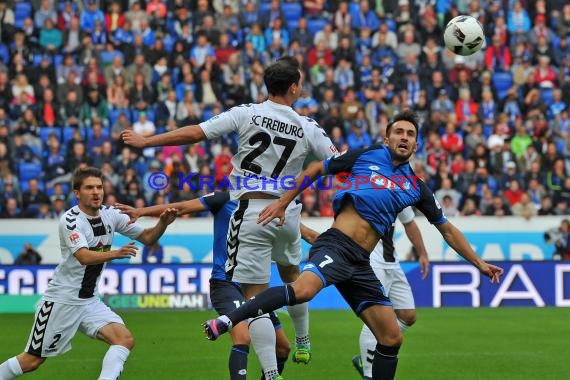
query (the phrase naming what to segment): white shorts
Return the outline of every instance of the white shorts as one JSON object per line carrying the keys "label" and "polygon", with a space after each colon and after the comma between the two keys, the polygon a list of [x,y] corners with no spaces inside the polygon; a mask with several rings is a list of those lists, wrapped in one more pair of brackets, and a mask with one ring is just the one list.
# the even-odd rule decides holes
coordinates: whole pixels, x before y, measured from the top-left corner
{"label": "white shorts", "polygon": [[265,226],[257,223],[259,213],[267,206],[275,201],[271,199],[253,199],[249,200],[241,200],[230,221],[228,232],[228,259],[226,263],[227,280],[249,284],[264,284],[269,283],[272,260],[284,266],[298,265],[302,257],[300,241],[300,213],[302,205],[292,202],[286,210],[285,225],[278,227],[276,219]]}
{"label": "white shorts", "polygon": [[372,263],[371,264],[372,268],[380,281],[393,304],[393,308],[398,310],[405,309],[415,309],[415,305],[412,291],[405,274],[399,265],[392,267],[381,267]]}
{"label": "white shorts", "polygon": [[95,339],[99,330],[107,324],[116,323],[124,324],[123,320],[104,303],[98,299],[94,302],[83,305],[70,305],[49,301],[42,300],[37,307],[34,324],[24,351],[39,357],[51,357],[63,354],[71,349],[71,341],[78,330]]}

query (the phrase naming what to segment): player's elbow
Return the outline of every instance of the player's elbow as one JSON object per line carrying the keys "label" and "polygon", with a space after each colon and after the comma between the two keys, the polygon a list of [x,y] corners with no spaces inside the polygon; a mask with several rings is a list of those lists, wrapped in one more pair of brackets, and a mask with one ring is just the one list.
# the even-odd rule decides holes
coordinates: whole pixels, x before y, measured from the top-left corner
{"label": "player's elbow", "polygon": [[202,129],[199,125],[194,125],[187,128],[186,138],[187,142],[188,143],[196,143],[201,141],[205,139],[205,135]]}

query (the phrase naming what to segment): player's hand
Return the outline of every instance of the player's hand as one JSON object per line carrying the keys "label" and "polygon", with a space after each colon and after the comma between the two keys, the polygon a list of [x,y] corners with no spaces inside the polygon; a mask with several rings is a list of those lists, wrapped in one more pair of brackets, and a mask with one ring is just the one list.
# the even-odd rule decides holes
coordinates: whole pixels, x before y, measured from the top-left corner
{"label": "player's hand", "polygon": [[121,138],[125,144],[138,148],[144,148],[145,146],[145,138],[142,136],[136,133],[132,130],[126,130],[121,133]]}
{"label": "player's hand", "polygon": [[160,221],[166,224],[167,225],[171,224],[177,217],[178,215],[178,209],[172,208],[168,208],[162,212],[160,216]]}
{"label": "player's hand", "polygon": [[114,258],[120,259],[125,258],[129,258],[132,256],[136,256],[138,248],[135,244],[135,242],[130,242],[122,247],[118,250],[116,252],[116,257]]}
{"label": "player's hand", "polygon": [[261,223],[264,226],[271,222],[273,220],[277,218],[279,219],[277,226],[282,226],[285,222],[285,212],[287,205],[283,206],[280,200],[278,200],[263,209],[260,213],[257,221],[257,225]]}
{"label": "player's hand", "polygon": [[129,216],[129,220],[128,224],[131,224],[137,221],[140,216],[140,215],[139,211],[135,208],[130,206],[119,203],[114,203],[114,207],[122,212],[120,213]]}
{"label": "player's hand", "polygon": [[418,260],[420,265],[420,271],[422,280],[425,280],[429,274],[430,270],[430,263],[428,257],[425,255],[421,255]]}
{"label": "player's hand", "polygon": [[497,266],[491,264],[485,263],[480,269],[480,271],[490,278],[490,282],[493,283],[499,283],[500,281],[500,277],[503,273],[505,271],[501,268]]}

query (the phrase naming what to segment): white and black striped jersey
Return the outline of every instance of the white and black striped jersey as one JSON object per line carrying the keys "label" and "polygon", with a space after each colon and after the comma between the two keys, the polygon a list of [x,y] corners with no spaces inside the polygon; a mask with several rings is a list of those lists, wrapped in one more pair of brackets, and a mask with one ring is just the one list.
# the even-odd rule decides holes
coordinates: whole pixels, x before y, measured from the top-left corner
{"label": "white and black striped jersey", "polygon": [[91,265],[82,265],[73,254],[84,247],[92,251],[111,251],[113,237],[115,232],[119,233],[132,239],[138,238],[145,229],[137,223],[129,224],[129,217],[113,207],[105,206],[101,208],[97,217],[90,216],[82,212],[77,205],[63,214],[59,221],[59,233],[62,261],[57,267],[45,293],[43,298],[48,301],[53,301],[65,304],[76,305],[93,302],[96,288],[101,273],[106,265],[106,263]]}
{"label": "white and black striped jersey", "polygon": [[[394,225],[390,232],[384,239],[380,240],[372,252],[370,258],[370,262],[373,267],[392,268],[399,265],[399,259],[394,247]],[[400,222],[405,225],[413,221],[415,214],[411,206],[408,206],[399,213],[397,217]]]}
{"label": "white and black striped jersey", "polygon": [[291,188],[291,184],[302,171],[305,159],[312,152],[320,161],[336,154],[337,150],[327,135],[314,120],[299,115],[291,107],[268,100],[260,104],[249,104],[237,106],[200,124],[207,138],[210,139],[236,132],[238,137],[239,150],[232,160],[233,169],[230,178],[232,197],[237,198],[248,191],[262,191],[269,194],[280,195]]}

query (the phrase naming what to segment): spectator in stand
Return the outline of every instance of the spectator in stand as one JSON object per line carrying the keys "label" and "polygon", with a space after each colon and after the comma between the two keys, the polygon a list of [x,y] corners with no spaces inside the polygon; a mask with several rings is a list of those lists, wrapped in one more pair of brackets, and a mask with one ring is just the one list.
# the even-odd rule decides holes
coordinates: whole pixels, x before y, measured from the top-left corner
{"label": "spectator in stand", "polygon": [[512,206],[512,211],[513,215],[523,217],[527,220],[538,214],[537,208],[530,200],[529,194],[523,194],[521,197],[519,202]]}
{"label": "spectator in stand", "polygon": [[17,257],[14,261],[14,265],[36,265],[41,264],[42,258],[38,251],[34,249],[30,243],[25,243],[23,250]]}
{"label": "spectator in stand", "polygon": [[495,196],[493,198],[491,206],[488,206],[484,214],[484,215],[489,216],[494,216],[499,217],[512,215],[512,212],[509,206],[506,204],[501,196]]}
{"label": "spectator in stand", "polygon": [[520,201],[522,197],[525,193],[520,187],[520,185],[518,181],[514,180],[512,180],[509,184],[508,188],[503,192],[503,196],[507,201],[511,207],[520,202]]}
{"label": "spectator in stand", "polygon": [[103,12],[98,8],[97,0],[87,0],[87,4],[86,8],[82,11],[80,19],[80,23],[81,29],[87,32],[91,32],[95,30],[95,25],[97,21],[104,24],[105,20],[105,16]]}
{"label": "spectator in stand", "polygon": [[450,154],[452,154],[463,151],[464,147],[463,140],[460,134],[456,132],[456,127],[452,122],[448,122],[446,126],[446,132],[441,138],[441,142],[442,148]]}
{"label": "spectator in stand", "polygon": [[510,71],[512,60],[511,54],[509,48],[503,44],[503,41],[500,35],[494,35],[492,38],[492,45],[486,50],[485,55],[485,62],[487,69],[493,72],[506,72]]}
{"label": "spectator in stand", "polygon": [[566,177],[568,178],[565,178],[563,183],[560,189],[559,190],[555,190],[553,194],[553,204],[557,205],[564,202],[566,210],[570,210],[570,177]]}
{"label": "spectator in stand", "polygon": [[350,149],[358,149],[365,148],[372,145],[372,140],[370,136],[367,132],[362,126],[361,124],[353,123],[351,130],[352,132],[348,135],[347,139],[347,143]]}
{"label": "spectator in stand", "polygon": [[565,166],[564,160],[561,158],[557,158],[554,162],[552,170],[547,171],[546,178],[546,187],[548,191],[553,192],[561,190],[564,182],[567,176]]}

